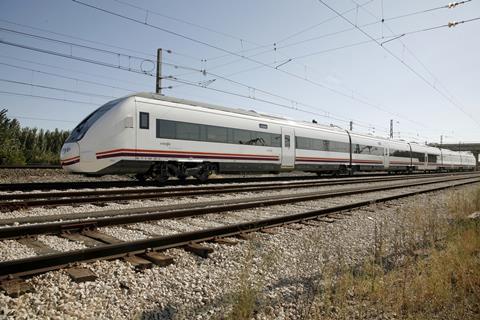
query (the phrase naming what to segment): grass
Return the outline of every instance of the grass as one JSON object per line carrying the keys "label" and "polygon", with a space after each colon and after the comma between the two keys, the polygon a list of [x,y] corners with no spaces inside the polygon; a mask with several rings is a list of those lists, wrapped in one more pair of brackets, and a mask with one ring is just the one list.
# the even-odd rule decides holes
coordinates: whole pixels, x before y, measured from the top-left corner
{"label": "grass", "polygon": [[[305,241],[304,248],[298,259],[310,273],[306,281],[297,281],[303,290],[296,304],[297,311],[301,319],[376,319],[385,317],[399,319],[480,319],[480,221],[466,218],[471,212],[480,211],[480,188],[452,192],[446,199],[437,198],[410,204],[407,208],[397,209],[398,221],[393,230],[387,229],[383,222],[372,219],[374,226],[374,238],[369,257],[361,263],[355,266],[347,265],[343,260],[344,255],[339,249],[334,258],[322,256],[323,252],[314,234]],[[238,290],[234,293],[232,301],[232,311],[226,319],[252,319],[257,312],[265,314],[265,305],[261,304],[263,279],[255,280],[258,272],[253,272],[252,264],[254,251],[249,252],[245,265],[238,277],[239,281]]]}
{"label": "grass", "polygon": [[[448,211],[446,216],[439,212],[437,204],[430,202],[414,205],[404,212],[396,212],[402,216],[400,227],[390,236],[393,247],[389,254],[383,249],[388,235],[382,233],[381,225],[376,226],[375,239],[371,257],[363,264],[357,268],[345,267],[340,276],[332,277],[323,295],[318,300],[323,302],[309,314],[309,319],[345,319],[356,318],[360,319],[388,315],[404,319],[467,319],[480,318],[480,224],[478,220],[466,219],[466,216],[480,209],[480,188],[469,192],[455,192],[447,201]],[[324,306],[336,306],[333,310]]]}
{"label": "grass", "polygon": [[237,288],[230,297],[230,303],[231,309],[229,313],[221,318],[227,320],[243,320],[252,319],[255,313],[261,310],[265,310],[265,306],[262,297],[262,289],[266,282],[266,273],[273,270],[278,255],[276,251],[263,248],[261,244],[258,240],[254,239],[248,242],[244,263],[237,277],[238,281]]}

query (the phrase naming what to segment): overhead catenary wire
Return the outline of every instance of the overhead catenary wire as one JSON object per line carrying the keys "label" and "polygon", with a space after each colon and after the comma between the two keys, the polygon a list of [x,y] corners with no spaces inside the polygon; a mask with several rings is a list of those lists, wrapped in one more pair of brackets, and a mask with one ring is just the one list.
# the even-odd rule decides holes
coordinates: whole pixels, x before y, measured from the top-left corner
{"label": "overhead catenary wire", "polygon": [[[452,103],[455,107],[459,109],[480,127],[480,123],[462,108],[455,103],[451,98],[446,95],[436,87],[429,82],[426,78],[400,58],[396,55],[390,50],[377,41],[374,41],[382,48],[398,61],[406,67],[413,73],[429,86],[431,87],[443,97]],[[322,0],[317,0],[322,4],[329,9],[334,12],[347,22],[352,25],[357,29],[363,34],[369,38],[373,40],[374,39],[371,35],[366,32],[361,28],[357,26],[339,12],[327,4]]]}
{"label": "overhead catenary wire", "polygon": [[[303,29],[295,32],[283,38],[277,40],[271,43],[266,44],[262,45],[239,52],[244,54],[247,52],[254,51],[259,49],[268,48],[267,52],[277,49],[279,49],[278,44],[295,37],[299,36],[299,35],[314,29],[322,25],[334,20],[338,19],[337,15],[323,20],[313,25]],[[213,57],[208,58],[207,60],[211,61],[226,57],[231,55],[229,54],[224,55]],[[354,7],[343,12],[346,14],[356,9],[356,7]],[[369,0],[360,6],[366,5],[376,0]]]}
{"label": "overhead catenary wire", "polygon": [[349,121],[334,117],[329,114],[323,114],[316,112],[309,111],[307,110],[290,105],[271,101],[256,96],[252,96],[243,94],[210,87],[204,87],[197,83],[181,79],[176,78],[172,78],[169,80],[176,82],[182,83],[187,85],[204,88],[205,89],[214,91],[243,98],[265,103],[278,106],[284,108],[301,112],[316,116],[318,116],[334,120],[344,123],[349,123]]}
{"label": "overhead catenary wire", "polygon": [[[43,53],[61,56],[65,58],[72,59],[99,65],[103,66],[141,74],[143,75],[154,76],[154,74],[149,72],[145,72],[140,70],[137,70],[118,65],[92,59],[89,59],[78,56],[56,52],[51,50],[47,50],[43,49],[10,42],[2,40],[0,40],[0,43],[16,46],[22,48],[40,52]],[[163,64],[176,68],[182,68],[188,70],[194,70],[197,72],[201,72],[205,73],[204,70],[195,69],[172,64],[168,63]],[[215,74],[214,76],[220,77],[224,80],[231,80],[219,75]],[[115,55],[118,53],[111,51],[108,51],[108,53]],[[241,84],[245,87],[253,88],[255,87],[243,84]],[[265,93],[268,91],[254,88],[257,90],[262,91]],[[286,99],[290,101],[294,101],[294,100],[282,97]],[[76,45],[75,43],[67,42],[72,45]],[[355,120],[358,123],[363,121]],[[93,50],[97,48],[89,47]],[[268,93],[273,96],[275,94]],[[275,96],[280,97],[279,94]],[[234,83],[236,81],[230,81]]]}
{"label": "overhead catenary wire", "polygon": [[[50,68],[70,72],[77,74],[81,74],[92,77],[116,81],[117,82],[127,83],[137,85],[144,86],[148,84],[130,81],[123,79],[119,79],[112,77],[107,76],[103,74],[98,74],[87,72],[83,70],[79,70],[68,68],[58,66],[44,63],[41,63],[37,61],[33,61],[26,59],[22,59],[15,57],[0,55],[0,58],[2,58],[19,62],[37,65],[38,66]],[[29,71],[34,71],[33,69]]]}
{"label": "overhead catenary wire", "polygon": [[394,37],[398,37],[410,35],[425,32],[435,30],[443,28],[451,28],[461,24],[463,24],[480,20],[480,16],[475,18],[467,19],[468,20],[455,21],[451,21],[445,24],[440,25],[431,27],[429,27],[417,30],[410,31],[403,33],[400,34]]}
{"label": "overhead catenary wire", "polygon": [[[448,89],[441,83],[437,76],[433,74],[433,73],[418,57],[403,41],[399,40],[403,47],[427,72],[434,80],[436,85],[438,85],[442,86],[444,90],[448,93]],[[447,9],[455,8],[458,6],[473,1],[471,0],[464,0],[466,1],[455,2],[451,2],[447,4],[437,8],[449,8]],[[378,19],[375,14],[365,8],[362,9],[365,11],[371,16],[377,19]],[[392,34],[396,34],[389,26],[386,22],[385,26]],[[350,0],[354,3],[357,3],[356,0]],[[401,36],[397,36],[398,39]],[[475,20],[478,19],[477,17]]]}
{"label": "overhead catenary wire", "polygon": [[127,6],[143,11],[148,12],[148,14],[152,14],[158,16],[174,21],[182,23],[191,26],[204,30],[208,31],[212,33],[243,42],[250,43],[257,46],[260,44],[244,39],[244,38],[221,31],[188,21],[174,17],[146,8],[136,5],[124,1],[118,0],[113,0],[113,1],[121,4]]}
{"label": "overhead catenary wire", "polygon": [[80,61],[100,65],[107,67],[123,70],[140,74],[148,75],[153,76],[153,74],[149,72],[144,71],[128,67],[123,66],[119,64],[114,64],[83,57],[78,56],[69,54],[62,53],[54,51],[26,45],[12,42],[3,40],[0,39],[0,44],[3,44],[16,47],[38,52],[42,53],[49,54],[61,57]]}
{"label": "overhead catenary wire", "polygon": [[24,82],[20,81],[12,80],[8,79],[0,78],[0,82],[4,82],[8,83],[21,85],[35,87],[39,88],[52,90],[65,92],[70,93],[87,96],[93,97],[108,98],[118,98],[114,96],[103,95],[90,92],[86,92],[77,90],[73,90],[62,88],[43,85],[35,83]]}
{"label": "overhead catenary wire", "polygon": [[[86,59],[82,57],[74,56],[51,51],[52,50],[46,50],[27,46],[15,44],[18,46],[28,49],[32,50],[64,57],[66,58],[73,59],[100,65],[107,67],[109,67],[137,73],[150,76],[155,76],[151,73],[146,72],[139,70],[135,70],[131,68],[126,68],[119,65],[116,65],[90,59]],[[164,64],[177,68],[180,68],[180,66],[167,63]],[[11,45],[15,45],[4,41],[0,40],[0,43],[10,44]],[[108,51],[108,53],[115,55],[118,53],[112,51]],[[202,70],[189,69],[192,70],[204,72],[204,70]],[[67,42],[72,45],[76,45],[75,43]],[[244,85],[246,87],[252,88],[252,86]],[[91,47],[89,48],[94,50],[97,48]],[[223,77],[224,81],[227,78]],[[356,120],[357,124],[360,121]],[[215,75],[219,77],[221,76]]]}
{"label": "overhead catenary wire", "polygon": [[[319,110],[327,114],[331,114],[329,111],[323,110],[317,106],[313,106],[293,99],[276,94],[270,92],[259,88],[248,85],[238,81],[233,80],[215,73],[207,72],[204,70],[198,70],[197,68],[196,72],[202,72],[207,75],[209,74],[214,77],[243,87],[248,89],[252,89],[259,93],[262,93],[282,100],[287,101],[293,104],[304,106],[312,109]],[[356,120],[357,123],[361,126],[367,128],[372,126],[372,124],[367,124],[367,127],[359,124],[364,122]],[[348,123],[353,119],[345,118],[341,120],[346,123]],[[167,77],[167,79],[176,79],[171,77]],[[187,68],[193,70],[193,68]],[[332,119],[336,119],[333,116]],[[337,118],[338,121],[341,118]],[[298,108],[294,110],[299,110]]]}
{"label": "overhead catenary wire", "polygon": [[[317,40],[330,36],[336,35],[355,30],[355,27],[348,28],[333,32],[318,36],[279,46],[280,43],[292,38],[312,29],[328,22],[340,18],[336,15],[316,24],[293,34],[282,39],[275,41],[274,44],[266,44],[246,51],[252,51],[257,49],[270,48],[259,53],[254,54],[249,57],[257,56],[275,50],[275,51]],[[408,13],[403,15],[385,18],[361,25],[359,27],[366,27],[392,20],[403,18],[447,8],[452,8],[452,3],[441,6]],[[368,1],[362,4],[354,3],[358,4],[352,8],[342,12],[343,15],[357,9],[363,8],[373,1]],[[210,61],[228,56],[230,55],[228,54],[220,56],[207,59]],[[473,0],[468,0],[467,1],[455,2],[455,7]],[[237,60],[229,62],[232,63],[239,61]],[[221,66],[228,65],[226,63]]]}
{"label": "overhead catenary wire", "polygon": [[[427,67],[425,63],[418,58],[417,54],[412,51],[402,40],[399,40],[403,47],[403,49],[407,51],[423,68],[434,80],[433,85],[435,86],[439,86],[443,87],[443,90],[450,95],[453,101],[453,96],[448,90],[441,82],[435,74]],[[473,1],[471,0],[465,0],[467,1],[455,2],[451,2],[448,4],[441,7],[443,8],[449,8],[447,9],[455,8],[459,5]],[[367,9],[362,7],[362,10],[366,11],[368,14],[378,20],[377,16]],[[396,34],[395,33],[386,22],[385,26],[392,34]],[[350,0],[354,3],[357,3],[356,0]],[[401,37],[396,37],[399,38]],[[443,131],[438,131],[441,132]],[[418,137],[418,132],[417,135]]]}
{"label": "overhead catenary wire", "polygon": [[[73,2],[105,13],[111,15],[158,30],[184,39],[213,49],[239,57],[246,60],[283,73],[297,79],[308,83],[349,99],[384,111],[381,107],[359,98],[353,96],[349,93],[345,93],[341,91],[302,76],[280,68],[275,69],[275,67],[258,60],[256,60],[230,50],[228,50],[201,40],[199,40],[171,30],[144,22],[134,18],[127,16],[90,4],[77,0],[72,0]],[[416,121],[403,117],[405,119],[418,125]],[[424,123],[419,126],[425,127]]]}
{"label": "overhead catenary wire", "polygon": [[[436,26],[414,30],[399,34],[385,37],[385,36],[375,39],[370,39],[365,41],[357,42],[329,49],[325,49],[317,52],[309,53],[303,55],[286,58],[285,61],[288,60],[293,61],[319,54],[370,43],[382,39],[387,38],[388,40],[382,42],[383,44],[404,36],[428,31],[435,30],[440,28],[451,27],[470,22],[476,21],[480,19],[480,17],[459,21],[455,21]],[[250,58],[259,56],[272,51],[273,50],[279,50],[327,37],[332,36],[351,31],[356,29],[356,27],[352,27],[332,32],[311,38],[280,46],[275,46],[275,49],[269,49],[249,56]],[[400,17],[410,16],[416,14],[428,12],[439,9],[449,7],[449,5],[438,7],[431,9],[419,11],[402,16]],[[224,67],[242,60],[244,59],[237,59],[209,68],[212,69],[216,69],[222,67]],[[363,27],[370,26],[374,24],[383,23],[387,20],[398,18],[397,16],[393,18],[384,19],[374,22],[361,25],[358,27]],[[469,2],[472,0],[462,1],[462,3]],[[358,6],[362,8],[362,5]]]}
{"label": "overhead catenary wire", "polygon": [[13,95],[20,96],[37,98],[51,100],[67,102],[82,104],[93,106],[98,106],[97,104],[90,102],[77,100],[71,99],[54,97],[42,95],[38,95],[23,93],[1,90],[0,93],[1,94]]}
{"label": "overhead catenary wire", "polygon": [[0,65],[6,66],[22,70],[29,71],[42,74],[71,80],[95,85],[100,86],[106,87],[114,89],[122,90],[132,92],[136,92],[133,90],[121,87],[109,85],[107,84],[101,83],[94,81],[86,80],[68,76],[61,75],[56,73],[48,72],[30,68],[14,65],[6,63],[0,62]]}
{"label": "overhead catenary wire", "polygon": [[42,118],[26,116],[19,115],[15,115],[9,114],[9,117],[16,119],[36,120],[43,121],[47,121],[69,123],[78,123],[78,121],[68,120],[59,119],[47,118]]}
{"label": "overhead catenary wire", "polygon": [[[95,41],[76,36],[71,35],[50,30],[29,25],[19,23],[4,19],[0,19],[0,22],[2,22],[21,27],[43,32],[59,36],[94,44],[100,45],[106,47],[123,50],[129,52],[133,52],[137,54],[141,54],[152,59],[156,59],[156,55],[149,53],[133,49],[105,43],[106,42]],[[199,60],[199,58],[180,52],[176,51],[168,50],[168,52],[174,54],[191,59],[197,61]]]}
{"label": "overhead catenary wire", "polygon": [[[464,110],[458,103],[454,101],[453,97],[443,85],[442,85],[437,76],[435,76],[427,66],[418,58],[416,54],[405,45],[405,43],[399,40],[403,46],[414,58],[429,74],[433,78],[435,82],[440,84],[443,88],[451,97],[449,97],[438,89],[435,85],[435,83],[430,83],[427,79],[423,78],[432,88],[440,94],[448,101],[469,117],[480,126],[480,123]],[[457,2],[452,2],[448,4],[443,6],[443,8],[454,8],[465,3],[471,2],[473,0],[467,0],[463,1]],[[463,24],[464,23],[475,21],[479,21],[480,17],[476,18],[464,20]],[[449,23],[443,26],[444,27],[446,26],[451,27],[461,23]],[[363,8],[367,13],[376,18],[376,16],[367,9]],[[396,33],[385,23],[386,28],[393,34]],[[401,59],[395,56],[396,59],[404,63],[403,59]],[[350,0],[355,3],[357,2],[354,0]]]}

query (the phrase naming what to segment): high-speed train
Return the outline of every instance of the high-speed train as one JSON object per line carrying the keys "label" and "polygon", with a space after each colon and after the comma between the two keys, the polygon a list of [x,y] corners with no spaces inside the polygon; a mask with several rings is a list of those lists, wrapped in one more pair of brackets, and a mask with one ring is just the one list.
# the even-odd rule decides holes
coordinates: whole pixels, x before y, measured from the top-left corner
{"label": "high-speed train", "polygon": [[61,150],[61,165],[69,172],[93,175],[116,174],[135,174],[138,179],[152,179],[164,181],[171,177],[182,179],[192,176],[204,182],[213,171],[220,173],[275,173],[294,170],[308,172],[342,174],[351,174],[358,171],[377,171],[400,172],[427,171],[470,170],[475,169],[475,158],[471,153],[459,152],[412,143],[359,134],[313,123],[295,121],[260,113],[174,98],[151,93],[139,93],[108,102],[89,115],[74,129]]}

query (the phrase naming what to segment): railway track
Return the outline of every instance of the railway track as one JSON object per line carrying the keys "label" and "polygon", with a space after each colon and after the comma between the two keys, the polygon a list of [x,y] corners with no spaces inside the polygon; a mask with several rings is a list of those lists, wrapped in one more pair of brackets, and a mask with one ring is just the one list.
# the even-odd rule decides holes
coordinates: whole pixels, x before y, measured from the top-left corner
{"label": "railway track", "polygon": [[115,202],[129,200],[154,199],[180,197],[234,193],[305,188],[342,185],[354,183],[365,183],[412,179],[421,179],[448,176],[444,174],[439,174],[430,176],[420,175],[415,175],[403,176],[343,178],[325,181],[326,180],[288,181],[279,181],[279,182],[236,185],[184,186],[172,189],[168,187],[157,187],[130,189],[114,190],[75,191],[4,194],[0,195],[0,211],[13,210],[32,207],[47,206],[72,205],[87,203],[96,203]]}
{"label": "railway track", "polygon": [[[310,181],[308,180],[331,179],[342,179],[346,176],[326,176],[304,175],[302,176],[284,176],[262,177],[247,177],[225,178],[214,178],[202,183],[194,179],[188,179],[184,181],[176,180],[169,180],[160,184],[155,181],[148,181],[142,182],[134,180],[100,181],[86,181],[40,182],[18,183],[0,183],[0,192],[16,191],[55,190],[88,189],[124,188],[133,187],[149,187],[168,186],[199,185],[212,185],[219,184],[240,183],[269,182],[301,180]],[[354,177],[364,178],[367,177],[392,176],[385,173],[374,173],[370,174],[364,174],[354,175]]]}
{"label": "railway track", "polygon": [[[288,197],[266,197],[219,205],[212,204],[182,209],[151,212],[138,212],[134,214],[105,217],[63,222],[35,224],[13,227],[0,228],[1,238],[15,238],[43,234],[57,234],[70,240],[83,241],[88,247],[84,249],[38,256],[16,260],[0,262],[0,279],[4,280],[17,277],[23,277],[58,269],[80,262],[92,261],[100,259],[127,258],[131,260],[133,256],[139,261],[161,264],[163,260],[157,256],[161,250],[182,247],[190,251],[205,252],[206,249],[199,246],[200,242],[210,241],[290,224],[316,219],[379,202],[383,202],[457,186],[480,182],[480,176],[471,174],[451,177],[430,178],[428,182],[424,180],[398,183],[388,186],[365,187],[340,191],[332,191],[319,194],[305,194]],[[161,236],[153,236],[147,239],[132,241],[121,241],[98,231],[100,227],[156,220],[177,218],[251,208],[303,202],[325,198],[388,190],[410,188],[414,187],[420,189],[389,195],[381,195],[365,200],[356,201],[349,204],[289,214],[279,215],[269,218],[225,225],[218,227]]]}
{"label": "railway track", "polygon": [[81,189],[113,188],[144,187],[172,186],[193,185],[209,185],[231,183],[265,182],[272,181],[312,180],[317,180],[323,178],[321,177],[309,175],[307,176],[287,176],[265,177],[222,178],[214,178],[202,183],[194,179],[188,179],[184,181],[176,180],[171,180],[161,183],[154,181],[148,181],[142,182],[135,180],[99,181],[44,182],[16,183],[0,183],[0,191],[23,191],[46,190],[58,190]]}
{"label": "railway track", "polygon": [[40,164],[39,164],[33,164],[29,165],[0,165],[0,169],[62,169],[61,165]]}

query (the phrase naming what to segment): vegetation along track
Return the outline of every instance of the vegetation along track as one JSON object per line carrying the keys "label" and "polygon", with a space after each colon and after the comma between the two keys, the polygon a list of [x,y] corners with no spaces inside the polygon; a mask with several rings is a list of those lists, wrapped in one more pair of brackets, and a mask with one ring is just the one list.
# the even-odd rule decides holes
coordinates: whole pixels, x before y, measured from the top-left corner
{"label": "vegetation along track", "polygon": [[287,181],[282,181],[267,183],[236,185],[185,186],[173,189],[168,187],[161,187],[113,190],[75,191],[47,192],[4,194],[0,194],[0,209],[5,211],[31,207],[46,206],[71,205],[83,203],[93,203],[131,200],[152,199],[206,195],[274,190],[341,185],[355,183],[365,183],[412,179],[421,179],[446,176],[451,174],[437,174],[428,176],[423,175],[367,177],[345,178],[331,180]]}
{"label": "vegetation along track", "polygon": [[[277,216],[261,220],[256,220],[164,236],[155,236],[146,239],[133,241],[119,241],[95,231],[95,227],[144,221],[165,218],[171,218],[240,209],[262,206],[262,200],[257,198],[257,203],[250,202],[233,204],[222,208],[213,206],[193,209],[196,212],[169,212],[167,216],[161,212],[151,213],[149,217],[142,214],[118,217],[107,217],[85,221],[77,221],[65,224],[65,222],[57,223],[53,230],[42,229],[56,224],[30,225],[0,228],[2,232],[2,238],[16,237],[41,233],[53,233],[68,232],[63,235],[70,239],[89,238],[93,241],[101,241],[102,245],[97,245],[84,249],[38,256],[16,260],[0,262],[0,279],[6,279],[31,275],[66,267],[78,262],[94,261],[100,259],[109,259],[136,255],[147,259],[154,260],[152,253],[170,248],[190,246],[197,243],[261,230],[293,223],[306,221],[371,204],[375,202],[384,202],[422,193],[430,192],[456,186],[480,182],[480,176],[471,174],[452,177],[431,179],[428,183],[423,180],[405,183],[399,183],[394,186],[359,188],[351,191],[323,193],[315,198],[314,194],[286,198],[268,199],[263,199],[263,205],[270,205],[318,199],[322,197],[330,197],[357,193],[378,191],[422,185],[423,188],[392,195],[379,195],[373,199],[357,201],[352,203],[316,210]],[[436,186],[424,187],[428,184],[444,183]],[[83,229],[84,233],[72,234],[73,230],[79,232]],[[61,223],[68,228],[61,229]]]}

